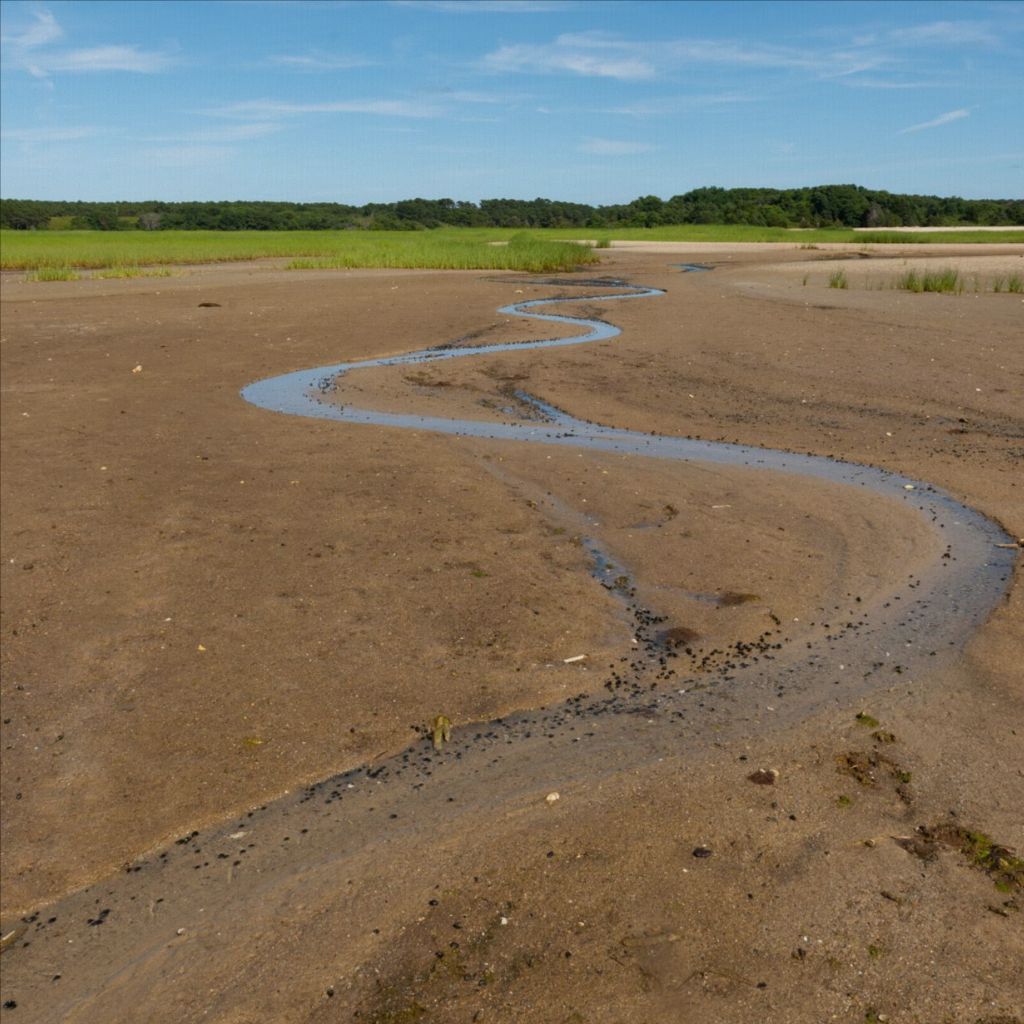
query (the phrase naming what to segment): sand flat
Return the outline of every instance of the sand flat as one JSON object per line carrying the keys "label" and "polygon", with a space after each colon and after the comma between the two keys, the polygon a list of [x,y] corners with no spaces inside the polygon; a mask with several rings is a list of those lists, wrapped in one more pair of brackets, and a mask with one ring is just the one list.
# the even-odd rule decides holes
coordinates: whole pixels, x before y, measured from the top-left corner
{"label": "sand flat", "polygon": [[[826,701],[809,717],[776,729],[765,706],[754,721],[730,719],[728,698],[676,749],[663,737],[627,770],[545,775],[543,736],[530,737],[530,766],[483,792],[451,762],[436,765],[460,799],[421,815],[396,801],[397,826],[376,823],[370,802],[352,804],[350,849],[279,827],[259,876],[174,839],[214,830],[303,785],[401,752],[438,712],[462,726],[596,692],[633,634],[620,602],[593,581],[574,517],[587,510],[604,545],[632,567],[644,603],[693,624],[711,648],[755,640],[784,616],[791,648],[822,637],[822,612],[899,587],[935,545],[922,523],[870,498],[746,476],[377,428],[287,419],[244,404],[237,391],[256,378],[329,361],[398,352],[475,335],[498,340],[497,306],[553,291],[523,276],[374,271],[290,273],[254,265],[149,281],[4,284],[4,926],[36,908],[53,907],[58,920],[4,953],[5,992],[25,1018],[188,1020],[468,1020],[686,1020],[707,1010],[717,1021],[859,1019],[870,1009],[894,1020],[997,1019],[1019,1008],[1021,943],[1006,893],[951,848],[924,864],[889,839],[955,817],[1020,851],[1021,600],[1018,586],[969,644],[927,678],[899,678],[873,691],[869,708]],[[856,287],[829,290],[821,252],[688,246],[684,250],[608,251],[597,273],[665,289],[663,298],[602,309],[624,332],[608,343],[430,367],[426,380],[392,370],[352,382],[367,403],[492,417],[510,380],[579,417],[623,427],[834,455],[914,474],[1021,533],[1022,303],[1016,294],[915,295]],[[126,876],[108,921],[88,926],[82,914],[121,868],[172,850],[182,873],[198,866],[173,919],[156,908],[167,895],[157,868]],[[750,592],[760,600],[728,610],[680,592]],[[663,253],[715,260],[713,274],[680,275]],[[870,785],[842,770],[851,751],[877,757]],[[854,716],[866,709],[897,742],[881,744]],[[780,770],[776,786],[756,786],[745,778],[758,765]],[[94,951],[59,968],[69,937]],[[858,274],[889,273],[874,257],[851,264]],[[980,259],[1019,260],[1020,247]],[[137,921],[127,902],[153,908]]]}

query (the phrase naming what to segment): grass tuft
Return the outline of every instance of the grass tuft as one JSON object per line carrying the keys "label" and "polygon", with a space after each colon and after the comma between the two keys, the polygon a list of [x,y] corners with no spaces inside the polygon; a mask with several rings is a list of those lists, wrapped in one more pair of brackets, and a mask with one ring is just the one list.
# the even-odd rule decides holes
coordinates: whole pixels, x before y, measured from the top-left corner
{"label": "grass tuft", "polygon": [[91,276],[98,279],[124,279],[166,277],[172,276],[173,272],[167,268],[144,268],[136,266],[117,266],[95,272]]}
{"label": "grass tuft", "polygon": [[830,275],[829,282],[829,287],[836,289],[848,289],[848,279],[845,270],[836,270]]}
{"label": "grass tuft", "polygon": [[897,288],[917,293],[932,292],[940,293],[961,294],[964,289],[964,283],[958,271],[952,268],[946,268],[938,271],[927,271],[920,273],[915,270],[908,271],[897,279]]}
{"label": "grass tuft", "polygon": [[54,265],[41,267],[27,275],[27,280],[48,282],[59,281],[69,281],[78,280],[79,276],[70,266],[64,265]]}

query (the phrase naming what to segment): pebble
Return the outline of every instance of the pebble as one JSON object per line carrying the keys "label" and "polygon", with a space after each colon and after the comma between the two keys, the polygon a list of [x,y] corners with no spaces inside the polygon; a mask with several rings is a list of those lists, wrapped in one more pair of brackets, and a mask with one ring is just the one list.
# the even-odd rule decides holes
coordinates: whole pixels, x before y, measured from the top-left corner
{"label": "pebble", "polygon": [[557,791],[553,791],[555,792],[548,793],[545,799],[548,804],[551,805],[560,800],[560,795]]}

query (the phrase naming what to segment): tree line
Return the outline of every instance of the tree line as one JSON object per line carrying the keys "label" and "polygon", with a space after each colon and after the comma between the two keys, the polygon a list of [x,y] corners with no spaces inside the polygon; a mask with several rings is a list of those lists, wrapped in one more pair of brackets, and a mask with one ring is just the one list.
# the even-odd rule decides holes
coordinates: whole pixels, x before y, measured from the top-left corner
{"label": "tree line", "polygon": [[0,227],[17,229],[176,230],[418,230],[446,226],[523,228],[567,227],[601,229],[691,224],[736,224],[786,228],[934,226],[995,226],[1024,224],[1024,199],[977,199],[889,193],[850,184],[786,189],[704,187],[664,200],[654,195],[640,197],[629,203],[597,206],[539,198],[531,200],[485,199],[478,203],[443,199],[414,199],[357,206],[339,203],[299,203],[264,201],[168,202],[97,202],[0,199]]}

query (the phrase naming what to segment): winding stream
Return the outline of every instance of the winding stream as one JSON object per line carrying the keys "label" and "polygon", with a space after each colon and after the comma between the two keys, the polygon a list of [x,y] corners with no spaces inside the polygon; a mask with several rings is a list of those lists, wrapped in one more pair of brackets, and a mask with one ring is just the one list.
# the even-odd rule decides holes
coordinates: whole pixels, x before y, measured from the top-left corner
{"label": "winding stream", "polygon": [[[690,676],[657,636],[658,615],[631,602],[627,607],[638,644],[626,652],[597,694],[581,694],[557,705],[455,730],[450,745],[437,754],[425,736],[397,755],[322,781],[204,832],[187,834],[167,849],[127,865],[124,872],[63,899],[44,913],[26,917],[25,945],[4,955],[5,995],[16,998],[54,976],[45,999],[23,999],[18,1020],[94,1021],[132,1000],[149,1005],[202,985],[209,963],[243,963],[239,949],[276,907],[287,906],[301,883],[305,902],[344,899],[338,880],[356,872],[368,852],[393,843],[424,849],[461,817],[498,814],[509,802],[556,782],[563,789],[708,744],[776,726],[830,706],[842,706],[874,687],[924,678],[924,671],[958,651],[1006,593],[1016,555],[1000,527],[931,485],[893,472],[811,455],[635,432],[582,421],[530,395],[519,395],[539,416],[522,422],[495,422],[386,413],[326,401],[334,379],[365,369],[606,341],[621,333],[610,323],[549,312],[574,298],[524,300],[501,308],[503,314],[583,329],[586,333],[515,344],[426,349],[395,356],[322,366],[254,383],[241,392],[247,402],[283,414],[471,437],[559,446],[787,474],[874,492],[879,501],[896,502],[924,517],[941,541],[939,559],[914,575],[894,566],[890,591],[878,600],[836,611],[834,624],[792,644],[783,627],[740,650],[717,670]],[[210,934],[227,935],[217,952],[195,952],[175,929],[201,920]],[[589,303],[659,298],[657,288],[582,296]],[[598,549],[591,552],[603,573],[612,564]]]}

